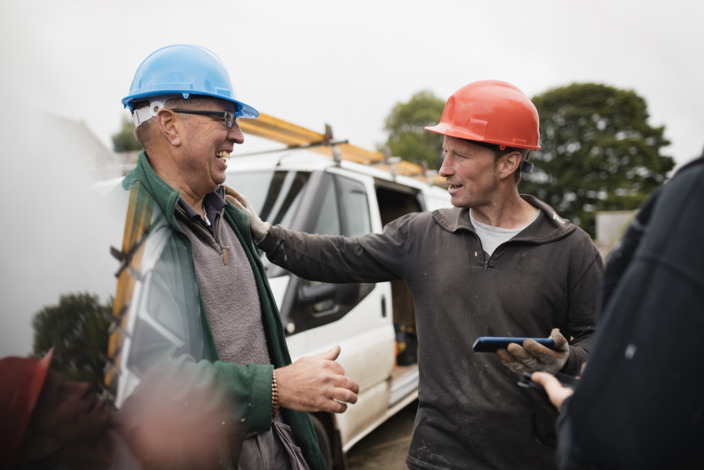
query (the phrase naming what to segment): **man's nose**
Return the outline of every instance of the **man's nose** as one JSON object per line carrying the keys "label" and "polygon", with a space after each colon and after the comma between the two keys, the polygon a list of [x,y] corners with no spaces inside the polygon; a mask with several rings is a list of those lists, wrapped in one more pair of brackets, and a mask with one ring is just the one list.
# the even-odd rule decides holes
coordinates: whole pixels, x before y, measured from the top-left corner
{"label": "man's nose", "polygon": [[238,124],[234,124],[232,128],[228,130],[228,140],[234,141],[234,142],[238,144],[242,144],[244,141],[244,135],[241,129]]}
{"label": "man's nose", "polygon": [[453,172],[454,171],[450,162],[449,154],[443,158],[443,160],[440,169],[438,170],[438,174],[443,177],[450,176]]}

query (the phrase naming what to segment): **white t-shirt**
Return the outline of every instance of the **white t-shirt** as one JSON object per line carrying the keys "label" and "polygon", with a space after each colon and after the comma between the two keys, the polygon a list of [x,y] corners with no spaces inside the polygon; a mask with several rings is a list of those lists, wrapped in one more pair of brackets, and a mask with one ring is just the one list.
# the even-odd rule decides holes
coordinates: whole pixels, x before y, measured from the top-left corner
{"label": "white t-shirt", "polygon": [[[480,239],[484,254],[485,259],[488,260],[491,256],[496,248],[505,242],[509,240],[526,228],[529,224],[522,227],[514,228],[512,229],[497,227],[482,223],[473,218],[470,209],[469,214],[470,220],[475,229],[476,232]],[[540,211],[537,211],[533,222],[537,217]]]}

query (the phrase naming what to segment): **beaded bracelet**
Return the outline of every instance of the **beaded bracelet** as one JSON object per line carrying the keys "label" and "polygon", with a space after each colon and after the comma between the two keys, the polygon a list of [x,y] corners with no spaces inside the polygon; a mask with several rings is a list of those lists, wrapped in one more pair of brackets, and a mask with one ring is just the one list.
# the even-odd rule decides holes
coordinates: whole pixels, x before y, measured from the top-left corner
{"label": "beaded bracelet", "polygon": [[274,369],[273,373],[272,384],[272,415],[274,419],[278,416],[279,409],[278,394],[278,388],[276,378],[276,373]]}

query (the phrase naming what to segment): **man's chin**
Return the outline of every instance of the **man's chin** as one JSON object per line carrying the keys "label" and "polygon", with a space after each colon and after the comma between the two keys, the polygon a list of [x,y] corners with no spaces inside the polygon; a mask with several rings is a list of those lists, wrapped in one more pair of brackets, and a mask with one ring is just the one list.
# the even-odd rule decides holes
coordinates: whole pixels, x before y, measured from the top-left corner
{"label": "man's chin", "polygon": [[225,174],[221,175],[215,174],[212,177],[213,187],[211,192],[214,191],[225,183],[226,179]]}
{"label": "man's chin", "polygon": [[462,198],[458,196],[452,196],[450,201],[453,206],[456,207],[462,208],[469,207],[466,201]]}

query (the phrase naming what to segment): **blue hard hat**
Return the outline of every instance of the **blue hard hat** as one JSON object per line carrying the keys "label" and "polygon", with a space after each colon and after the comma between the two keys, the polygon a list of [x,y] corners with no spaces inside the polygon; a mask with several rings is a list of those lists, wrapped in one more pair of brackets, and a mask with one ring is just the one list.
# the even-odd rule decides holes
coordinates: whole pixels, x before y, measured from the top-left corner
{"label": "blue hard hat", "polygon": [[236,99],[225,65],[219,57],[211,51],[201,46],[193,45],[177,44],[163,47],[153,52],[141,63],[136,72],[128,96],[122,99],[122,104],[133,112],[133,104],[138,101],[147,100],[151,97],[180,94],[186,99],[191,95],[203,95],[230,101],[236,105],[236,115],[245,118],[255,118],[260,115],[256,109]]}

